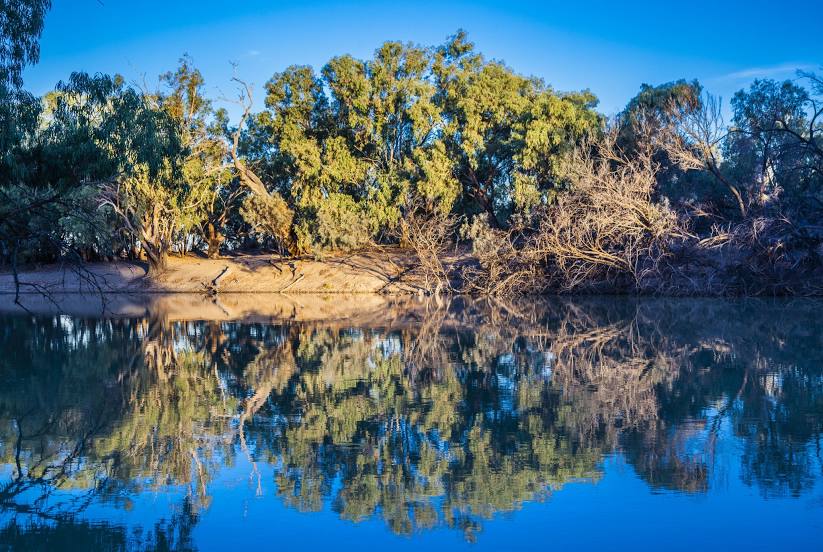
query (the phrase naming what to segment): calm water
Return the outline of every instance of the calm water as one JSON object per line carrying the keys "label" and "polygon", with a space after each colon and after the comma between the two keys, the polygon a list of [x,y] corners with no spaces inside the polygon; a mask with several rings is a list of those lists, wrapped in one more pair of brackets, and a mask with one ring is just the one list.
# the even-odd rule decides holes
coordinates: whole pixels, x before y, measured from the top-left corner
{"label": "calm water", "polygon": [[182,322],[169,313],[130,318],[0,315],[0,549],[276,549],[543,550],[547,549],[718,550],[822,549],[823,545],[823,304],[809,301],[629,300],[612,298],[503,305],[455,300],[450,305],[389,312],[367,324]]}

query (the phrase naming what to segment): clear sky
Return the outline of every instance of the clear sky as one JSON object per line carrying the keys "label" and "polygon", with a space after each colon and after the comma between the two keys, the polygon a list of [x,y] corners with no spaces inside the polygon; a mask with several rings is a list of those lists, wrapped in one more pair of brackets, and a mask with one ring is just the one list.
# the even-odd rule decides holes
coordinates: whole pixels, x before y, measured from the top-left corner
{"label": "clear sky", "polygon": [[154,85],[158,74],[174,67],[181,54],[189,52],[204,75],[212,95],[232,94],[230,61],[237,62],[240,76],[257,85],[258,104],[262,98],[262,86],[273,74],[292,64],[309,64],[319,69],[331,56],[347,53],[364,59],[384,40],[400,40],[435,46],[462,27],[487,57],[504,61],[519,73],[539,76],[560,91],[589,88],[601,99],[600,110],[608,114],[618,112],[643,83],[658,84],[681,78],[698,78],[709,90],[727,100],[733,92],[758,77],[793,78],[796,68],[823,71],[823,0],[744,1],[567,1],[511,1],[447,2],[412,1],[376,2],[241,0],[54,0],[41,42],[41,62],[24,73],[27,89],[41,94],[74,71],[119,73],[134,81]]}

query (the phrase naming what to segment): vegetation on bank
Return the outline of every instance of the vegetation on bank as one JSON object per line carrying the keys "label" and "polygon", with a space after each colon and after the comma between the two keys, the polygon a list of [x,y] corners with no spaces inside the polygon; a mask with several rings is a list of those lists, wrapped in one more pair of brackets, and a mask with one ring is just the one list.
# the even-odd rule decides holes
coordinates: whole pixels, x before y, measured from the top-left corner
{"label": "vegetation on bank", "polygon": [[[38,41],[49,0],[13,0],[0,9],[0,261],[16,272],[21,263],[146,257],[152,270],[164,270],[168,255],[200,251],[212,257],[228,252],[269,249],[287,256],[318,255],[396,242],[416,252],[430,288],[484,294],[560,291],[619,291],[682,294],[821,293],[823,280],[823,79],[809,72],[789,81],[758,80],[731,100],[732,120],[724,124],[719,103],[695,81],[683,81],[643,87],[620,114],[609,119],[596,110],[597,98],[589,91],[564,93],[480,54],[461,31],[436,48],[387,41],[367,61],[344,55],[331,59],[320,71],[296,65],[274,74],[265,87],[265,109],[253,112],[254,87],[236,77],[238,118],[232,120],[220,99],[207,97],[203,77],[186,55],[176,69],[161,76],[155,90],[140,89],[115,76],[76,73],[40,99],[22,90],[21,68],[38,59]],[[467,253],[465,262],[444,264],[442,256],[458,247]]]}

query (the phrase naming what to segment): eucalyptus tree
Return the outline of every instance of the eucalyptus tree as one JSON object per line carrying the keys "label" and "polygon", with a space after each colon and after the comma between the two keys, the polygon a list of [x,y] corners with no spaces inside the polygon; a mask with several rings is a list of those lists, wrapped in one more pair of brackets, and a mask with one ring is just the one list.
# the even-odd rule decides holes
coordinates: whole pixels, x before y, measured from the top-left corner
{"label": "eucalyptus tree", "polygon": [[[27,227],[25,213],[30,210],[28,199],[21,197],[20,180],[25,178],[25,167],[20,164],[20,157],[36,128],[40,109],[39,103],[33,95],[22,90],[22,72],[25,66],[38,61],[40,52],[39,41],[44,25],[45,16],[51,6],[51,0],[8,0],[0,3],[0,257],[10,260],[12,265],[16,265],[20,239],[28,236],[20,230]],[[33,206],[35,210],[44,203],[40,197]]]}
{"label": "eucalyptus tree", "polygon": [[138,240],[148,259],[151,270],[165,269],[167,255],[175,245],[183,253],[195,233],[208,244],[209,256],[216,256],[224,239],[221,229],[239,194],[229,160],[229,145],[226,139],[224,114],[213,110],[204,90],[204,79],[188,56],[184,56],[176,70],[160,76],[165,89],[155,93],[146,93],[127,87],[113,91],[113,108],[108,115],[110,125],[129,129],[128,140],[117,143],[122,158],[118,173],[102,186],[102,204],[117,214],[124,232]]}
{"label": "eucalyptus tree", "polygon": [[296,209],[296,236],[301,249],[348,247],[360,245],[393,229],[398,223],[408,196],[413,193],[424,197],[429,207],[449,211],[457,195],[457,184],[442,141],[442,122],[439,108],[433,103],[436,91],[431,78],[431,56],[429,50],[409,44],[388,41],[378,49],[371,60],[358,60],[350,56],[340,56],[329,61],[318,76],[310,67],[293,66],[274,76],[267,85],[266,111],[258,116],[257,125],[265,134],[261,146],[277,188]]}
{"label": "eucalyptus tree", "polygon": [[[718,202],[724,199],[726,190],[731,191],[730,186],[718,187],[720,160],[718,155],[713,163],[710,155],[705,155],[707,170],[693,171],[685,170],[677,157],[669,154],[666,142],[676,136],[686,120],[705,119],[706,111],[704,88],[699,81],[681,79],[657,85],[642,84],[639,91],[616,117],[614,123],[616,135],[614,146],[627,160],[638,160],[646,154],[651,154],[650,160],[656,164],[655,185],[651,191],[655,199],[664,197],[674,204],[682,206],[692,203]],[[724,139],[721,131],[714,136],[718,144]]]}
{"label": "eucalyptus tree", "polygon": [[557,94],[538,80],[521,77],[500,63],[486,62],[460,32],[448,45],[436,50],[395,42],[384,43],[368,61],[345,55],[330,59],[318,76],[310,67],[294,66],[274,76],[267,85],[266,110],[255,119],[256,159],[265,162],[274,189],[295,209],[295,237],[300,249],[353,247],[388,235],[406,211],[421,207],[428,212],[474,212],[478,207],[491,214],[498,225],[504,225],[514,207],[526,212],[546,201],[563,185],[563,159],[583,135],[600,130],[600,118],[593,109],[597,101],[591,93]]}
{"label": "eucalyptus tree", "polygon": [[[779,82],[766,79],[755,81],[748,89],[737,92],[731,102],[733,116],[728,139],[724,145],[727,169],[737,181],[744,182],[750,205],[762,207],[774,202],[782,195],[792,203],[802,203],[803,198],[820,197],[820,187],[823,182],[823,121],[823,107],[819,106],[820,98],[815,98],[813,91],[794,81]],[[810,83],[820,88],[820,83],[813,75],[809,75]]]}
{"label": "eucalyptus tree", "polygon": [[120,145],[129,133],[110,125],[110,114],[114,108],[111,93],[122,86],[121,79],[81,74],[75,74],[67,81],[60,84],[40,102],[17,110],[23,116],[17,120],[21,138],[16,146],[8,150],[3,169],[5,184],[0,189],[3,200],[0,215],[3,240],[12,245],[12,264],[17,260],[51,260],[71,252],[84,255],[106,255],[112,244],[105,213],[97,211],[98,185],[118,174],[122,165]]}
{"label": "eucalyptus tree", "polygon": [[165,268],[168,254],[185,215],[192,210],[197,199],[183,177],[182,161],[186,151],[179,123],[164,109],[160,98],[124,85],[122,81],[104,78],[100,98],[101,116],[99,124],[91,128],[94,143],[108,153],[114,161],[113,172],[99,184],[101,205],[115,214],[120,226],[118,230],[138,241],[147,258],[151,272]]}
{"label": "eucalyptus tree", "polygon": [[39,39],[43,29],[45,16],[51,5],[51,0],[8,0],[0,3],[0,187],[12,183],[21,167],[16,163],[15,157],[36,127],[40,109],[38,100],[29,93],[22,90],[22,71],[25,66],[37,62],[40,54]]}
{"label": "eucalyptus tree", "polygon": [[187,240],[195,229],[207,245],[209,257],[216,257],[225,238],[221,230],[238,193],[228,161],[228,148],[223,129],[222,115],[213,110],[211,102],[205,95],[205,82],[201,72],[194,67],[192,59],[188,55],[181,57],[177,70],[161,74],[161,81],[167,89],[159,94],[159,103],[179,129],[181,145],[184,149],[181,161],[181,176],[190,196],[186,209],[180,213],[179,230],[181,239]]}
{"label": "eucalyptus tree", "polygon": [[52,260],[72,251],[85,258],[106,256],[133,249],[138,244],[147,256],[151,269],[163,269],[169,249],[194,231],[203,233],[216,254],[221,239],[211,220],[220,219],[232,178],[227,162],[227,146],[203,90],[203,77],[185,57],[177,71],[161,76],[168,90],[150,94],[127,85],[121,77],[75,73],[41,101],[20,101],[1,111],[12,114],[2,123],[16,132],[0,163],[2,206],[0,228],[7,257],[24,253],[22,260]]}
{"label": "eucalyptus tree", "polygon": [[[806,75],[811,88],[792,81],[757,80],[748,88],[737,92],[731,101],[732,119],[730,126],[724,123],[719,100],[708,94],[701,94],[698,86],[679,81],[658,87],[644,87],[624,113],[624,120],[633,124],[642,118],[644,123],[653,122],[645,131],[660,129],[661,145],[670,160],[686,171],[696,170],[711,176],[713,186],[700,188],[696,199],[723,207],[724,195],[731,198],[739,219],[771,207],[806,211],[821,200],[808,201],[818,193],[823,176],[823,152],[821,134],[823,111],[819,95],[823,89],[814,75]],[[634,113],[644,113],[641,118]]]}
{"label": "eucalyptus tree", "polygon": [[264,242],[272,242],[282,252],[299,253],[294,234],[294,211],[284,198],[277,186],[279,170],[272,171],[267,162],[270,156],[270,141],[258,120],[260,116],[254,116],[251,112],[253,105],[253,90],[251,85],[235,77],[233,81],[239,85],[240,90],[238,103],[242,106],[243,111],[237,126],[230,130],[226,124],[226,134],[230,136],[231,143],[229,153],[235,173],[240,184],[246,193],[240,211],[242,218],[251,228],[253,233]]}
{"label": "eucalyptus tree", "polygon": [[330,110],[336,133],[332,146],[344,149],[355,162],[350,176],[352,195],[363,202],[367,217],[374,233],[393,228],[397,224],[409,194],[416,194],[426,199],[430,207],[449,211],[457,195],[457,185],[450,162],[446,157],[442,136],[443,121],[440,109],[435,102],[436,88],[431,77],[432,59],[429,50],[410,44],[387,42],[378,49],[371,60],[360,62],[347,55],[332,59],[323,69],[324,81],[331,94]]}
{"label": "eucalyptus tree", "polygon": [[682,79],[658,85],[642,84],[638,93],[630,99],[623,111],[618,114],[614,123],[617,135],[615,143],[616,147],[630,157],[636,157],[650,148],[654,149],[655,159],[661,163],[661,171],[667,171],[663,178],[678,180],[682,173],[667,155],[664,148],[660,148],[658,142],[664,138],[667,130],[677,126],[686,117],[693,115],[703,108],[703,86],[696,80],[688,81]]}
{"label": "eucalyptus tree", "polygon": [[461,185],[461,207],[468,212],[485,212],[495,226],[504,226],[513,210],[518,209],[525,211],[551,200],[554,193],[563,187],[563,160],[582,136],[599,131],[601,119],[594,109],[598,100],[588,91],[560,95],[538,79],[520,76],[500,62],[487,60],[476,51],[464,32],[460,31],[437,50],[433,70],[437,87],[436,103],[441,108],[445,125],[443,133],[448,156],[455,165],[454,173]]}
{"label": "eucalyptus tree", "polygon": [[43,29],[46,15],[51,6],[51,0],[4,0],[0,6],[0,85],[9,85],[19,89],[22,85],[22,70],[26,65],[38,62],[40,53],[39,39]]}

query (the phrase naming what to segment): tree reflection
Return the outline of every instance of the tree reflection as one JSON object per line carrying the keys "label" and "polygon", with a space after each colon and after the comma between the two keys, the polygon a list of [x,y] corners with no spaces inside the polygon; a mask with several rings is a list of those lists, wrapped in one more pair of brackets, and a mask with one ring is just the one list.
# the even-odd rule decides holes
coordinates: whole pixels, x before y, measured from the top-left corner
{"label": "tree reflection", "polygon": [[13,518],[10,523],[0,529],[0,543],[8,546],[10,550],[58,550],[107,551],[143,550],[156,552],[171,551],[186,551],[195,549],[191,533],[197,518],[191,509],[189,501],[184,501],[181,510],[170,519],[157,522],[153,526],[129,532],[123,527],[105,522],[95,523],[77,519],[74,515],[64,514],[48,521],[40,520],[21,524],[17,518]]}
{"label": "tree reflection", "polygon": [[[172,486],[186,488],[174,527],[191,527],[211,500],[210,485],[220,469],[245,458],[256,493],[274,492],[280,501],[305,512],[328,507],[352,522],[379,515],[394,532],[406,534],[444,524],[474,538],[484,519],[546,497],[570,481],[597,481],[604,456],[618,452],[652,488],[703,493],[712,486],[723,441],[740,440],[740,478],[766,496],[803,494],[821,474],[820,440],[823,406],[823,334],[815,330],[817,305],[808,303],[787,307],[771,302],[591,300],[506,305],[456,300],[450,305],[425,305],[393,325],[354,328],[339,324],[305,323],[257,324],[172,321],[160,315],[130,320],[19,317],[0,320],[0,459],[8,475],[0,487],[0,509],[12,520],[3,534],[35,539],[19,523],[22,516],[61,531],[93,531],[79,516],[90,503],[121,505],[145,491]],[[266,481],[261,465],[271,466],[275,481]]]}

